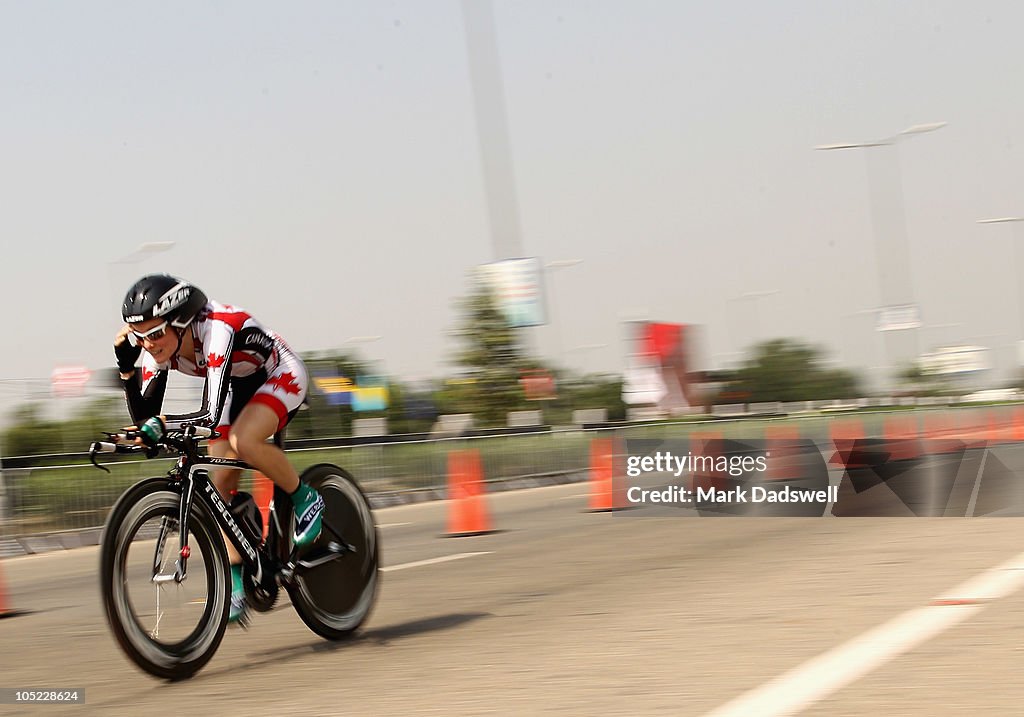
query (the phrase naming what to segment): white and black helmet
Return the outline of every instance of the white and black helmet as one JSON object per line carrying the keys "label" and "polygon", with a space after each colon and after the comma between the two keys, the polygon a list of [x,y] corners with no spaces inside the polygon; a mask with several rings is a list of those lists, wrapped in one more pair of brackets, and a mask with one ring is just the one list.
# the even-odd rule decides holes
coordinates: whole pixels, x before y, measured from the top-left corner
{"label": "white and black helmet", "polygon": [[164,274],[147,275],[139,280],[127,291],[122,308],[123,321],[130,324],[149,320],[155,318],[164,318],[172,327],[183,328],[189,325],[208,301],[207,296],[198,288],[183,280]]}

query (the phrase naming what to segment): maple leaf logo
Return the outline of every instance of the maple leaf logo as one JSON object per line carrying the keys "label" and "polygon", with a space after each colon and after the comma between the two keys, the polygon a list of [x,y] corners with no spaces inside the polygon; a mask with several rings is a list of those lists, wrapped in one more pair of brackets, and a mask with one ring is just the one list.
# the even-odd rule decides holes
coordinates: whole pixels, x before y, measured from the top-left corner
{"label": "maple leaf logo", "polygon": [[268,380],[267,384],[272,386],[275,390],[279,389],[290,394],[298,394],[301,390],[295,380],[295,377],[292,373],[288,372]]}
{"label": "maple leaf logo", "polygon": [[142,371],[142,381],[145,382],[149,380],[155,376],[154,372],[143,366]]}
{"label": "maple leaf logo", "polygon": [[225,356],[211,353],[207,357],[207,366],[210,368],[217,368],[224,364]]}

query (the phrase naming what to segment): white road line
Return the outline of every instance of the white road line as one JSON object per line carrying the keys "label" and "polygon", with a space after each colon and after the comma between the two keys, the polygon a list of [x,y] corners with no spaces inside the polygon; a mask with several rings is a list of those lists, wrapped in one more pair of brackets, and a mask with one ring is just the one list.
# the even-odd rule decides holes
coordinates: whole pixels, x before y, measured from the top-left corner
{"label": "white road line", "polygon": [[564,496],[554,499],[557,500],[565,500],[582,498],[589,497],[591,494],[573,494],[575,495]]}
{"label": "white road line", "polygon": [[989,451],[986,450],[982,452],[982,456],[977,474],[967,508],[966,513],[966,517],[973,517],[982,480],[985,465]]}
{"label": "white road line", "polygon": [[397,523],[392,523],[378,524],[375,526],[379,529],[389,528],[393,527],[406,526],[414,523],[408,522],[399,522]]}
{"label": "white road line", "polygon": [[0,565],[18,562],[45,559],[43,558],[62,557],[72,558],[76,556],[80,559],[84,554],[83,550],[90,549],[94,552],[98,552],[100,546],[92,545],[71,549],[58,549],[37,553],[13,556],[5,558],[0,558]]}
{"label": "white road line", "polygon": [[440,563],[457,560],[480,555],[485,555],[493,553],[493,551],[485,551],[481,552],[472,552],[455,554],[391,566],[380,568],[380,572],[386,572],[418,567]]}
{"label": "white road line", "polygon": [[908,611],[752,690],[708,713],[706,717],[737,717],[755,714],[764,717],[792,715],[862,677],[886,662],[980,612],[986,603],[1009,595],[1024,586],[1024,552],[1003,564],[978,575],[933,599],[929,605]]}

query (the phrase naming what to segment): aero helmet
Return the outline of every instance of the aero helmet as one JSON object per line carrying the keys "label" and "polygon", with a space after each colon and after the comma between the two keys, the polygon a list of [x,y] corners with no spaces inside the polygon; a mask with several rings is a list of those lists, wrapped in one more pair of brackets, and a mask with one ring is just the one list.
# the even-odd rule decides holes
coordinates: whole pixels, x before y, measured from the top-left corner
{"label": "aero helmet", "polygon": [[181,328],[188,326],[207,302],[207,297],[201,290],[187,282],[165,274],[143,276],[127,292],[122,308],[122,318],[128,324],[149,320],[157,317],[165,319],[172,327]]}

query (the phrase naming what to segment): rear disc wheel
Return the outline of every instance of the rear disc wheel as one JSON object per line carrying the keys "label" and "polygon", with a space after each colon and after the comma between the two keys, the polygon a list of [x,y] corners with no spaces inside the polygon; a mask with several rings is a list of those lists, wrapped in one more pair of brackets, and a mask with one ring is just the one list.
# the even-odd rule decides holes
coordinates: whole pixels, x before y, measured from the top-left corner
{"label": "rear disc wheel", "polygon": [[378,536],[369,503],[353,477],[346,470],[330,465],[317,465],[303,472],[302,480],[320,492],[325,504],[322,534],[305,554],[312,560],[314,556],[323,554],[329,544],[333,543],[353,548],[335,558],[309,569],[297,568],[295,582],[288,587],[292,602],[300,617],[311,630],[325,638],[335,640],[348,637],[363,624],[373,607],[379,582]]}

